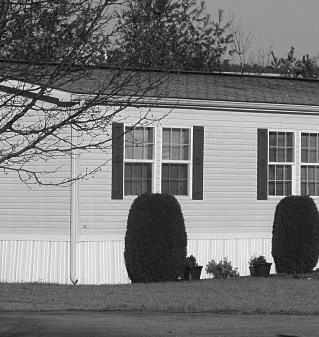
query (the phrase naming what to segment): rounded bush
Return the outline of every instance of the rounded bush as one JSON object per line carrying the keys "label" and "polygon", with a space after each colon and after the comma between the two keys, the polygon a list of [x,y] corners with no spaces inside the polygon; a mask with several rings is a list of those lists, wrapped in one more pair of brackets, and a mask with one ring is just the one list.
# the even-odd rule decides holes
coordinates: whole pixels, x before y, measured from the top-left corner
{"label": "rounded bush", "polygon": [[282,199],[278,204],[276,208],[273,225],[272,246],[272,255],[274,260],[277,273],[284,273],[291,274],[311,272],[318,262],[319,252],[319,214],[315,202],[308,196],[289,196]]}
{"label": "rounded bush", "polygon": [[179,204],[175,197],[167,194],[143,194],[135,199],[129,212],[127,223],[127,229],[125,237],[125,246],[124,255],[127,272],[129,277],[132,282],[160,282],[177,280],[179,276],[184,273],[185,262],[187,250],[187,237],[183,215]]}

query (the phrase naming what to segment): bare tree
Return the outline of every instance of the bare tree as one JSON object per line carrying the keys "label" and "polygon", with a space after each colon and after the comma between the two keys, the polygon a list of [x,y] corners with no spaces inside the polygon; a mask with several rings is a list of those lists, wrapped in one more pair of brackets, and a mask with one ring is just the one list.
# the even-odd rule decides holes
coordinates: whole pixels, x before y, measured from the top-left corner
{"label": "bare tree", "polygon": [[247,31],[243,29],[242,23],[240,21],[236,21],[233,14],[232,13],[231,17],[230,31],[233,37],[232,47],[234,51],[234,55],[238,57],[240,66],[241,72],[244,72],[244,68],[246,64],[250,61],[249,60],[248,52],[254,38],[254,37],[250,30]]}
{"label": "bare tree", "polygon": [[[155,97],[159,97],[167,79],[162,73],[144,73],[136,71],[128,71],[124,62],[117,68],[99,69],[95,67],[105,65],[108,52],[113,48],[112,40],[116,31],[116,25],[112,24],[114,7],[119,1],[107,0],[92,1],[88,0],[43,0],[17,1],[3,0],[0,5],[0,166],[3,173],[15,172],[25,183],[52,184],[63,185],[91,174],[100,168],[95,167],[79,173],[76,177],[58,175],[64,169],[58,165],[61,158],[77,156],[84,152],[97,150],[105,152],[110,151],[112,137],[109,127],[111,123],[125,117],[121,114],[126,108],[138,103],[145,95],[150,94]],[[92,85],[88,93],[83,98],[75,97],[66,99],[56,94],[53,98],[54,89],[70,90],[74,84],[88,83]],[[133,124],[154,122],[155,118],[146,110],[143,114],[136,116]],[[59,180],[46,178],[51,175]],[[101,70],[105,76],[100,76]]]}

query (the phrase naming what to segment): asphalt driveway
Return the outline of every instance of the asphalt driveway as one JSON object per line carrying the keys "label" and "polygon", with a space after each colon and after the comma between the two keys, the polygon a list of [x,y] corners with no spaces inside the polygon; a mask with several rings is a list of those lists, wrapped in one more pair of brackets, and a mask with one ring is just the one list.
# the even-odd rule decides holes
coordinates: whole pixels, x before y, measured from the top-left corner
{"label": "asphalt driveway", "polygon": [[267,315],[236,315],[201,313],[193,313],[189,314],[181,313],[117,312],[0,312],[0,337],[13,336],[75,336],[79,337],[86,336],[92,336],[96,337],[103,336],[184,336],[255,336],[259,337],[285,335],[305,337],[319,336],[319,316]]}

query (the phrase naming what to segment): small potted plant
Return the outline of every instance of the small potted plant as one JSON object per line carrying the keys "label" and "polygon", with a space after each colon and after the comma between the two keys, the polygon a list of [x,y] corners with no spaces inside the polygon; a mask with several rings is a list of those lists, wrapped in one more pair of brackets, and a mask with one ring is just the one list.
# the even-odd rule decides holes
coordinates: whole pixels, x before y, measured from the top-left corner
{"label": "small potted plant", "polygon": [[199,266],[197,262],[196,263],[196,258],[192,255],[188,257],[187,256],[185,263],[184,279],[187,280],[199,280],[203,266]]}
{"label": "small potted plant", "polygon": [[249,267],[251,276],[258,277],[267,277],[269,276],[272,263],[268,263],[266,260],[265,256],[261,255],[259,256],[252,256],[249,261]]}
{"label": "small potted plant", "polygon": [[214,259],[208,262],[206,266],[206,272],[211,275],[215,278],[220,279],[224,279],[232,277],[238,277],[239,275],[238,268],[233,268],[232,266],[232,262],[230,261],[225,257],[222,259],[217,263]]}

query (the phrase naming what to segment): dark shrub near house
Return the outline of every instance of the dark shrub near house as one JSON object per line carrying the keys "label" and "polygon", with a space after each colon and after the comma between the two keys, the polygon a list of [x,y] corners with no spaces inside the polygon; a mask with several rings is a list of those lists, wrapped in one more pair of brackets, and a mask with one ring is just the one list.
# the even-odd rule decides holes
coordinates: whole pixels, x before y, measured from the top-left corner
{"label": "dark shrub near house", "polygon": [[319,216],[317,208],[313,199],[308,196],[289,196],[282,199],[276,207],[273,226],[272,247],[272,253],[277,273],[286,273],[290,274],[311,272],[318,262],[319,252]]}
{"label": "dark shrub near house", "polygon": [[132,282],[155,282],[172,281],[176,280],[184,271],[185,260],[187,251],[187,237],[184,220],[180,205],[175,197],[167,194],[143,194],[135,199],[129,212],[127,224],[127,229],[125,237],[125,248],[124,255],[127,272],[129,277]]}

